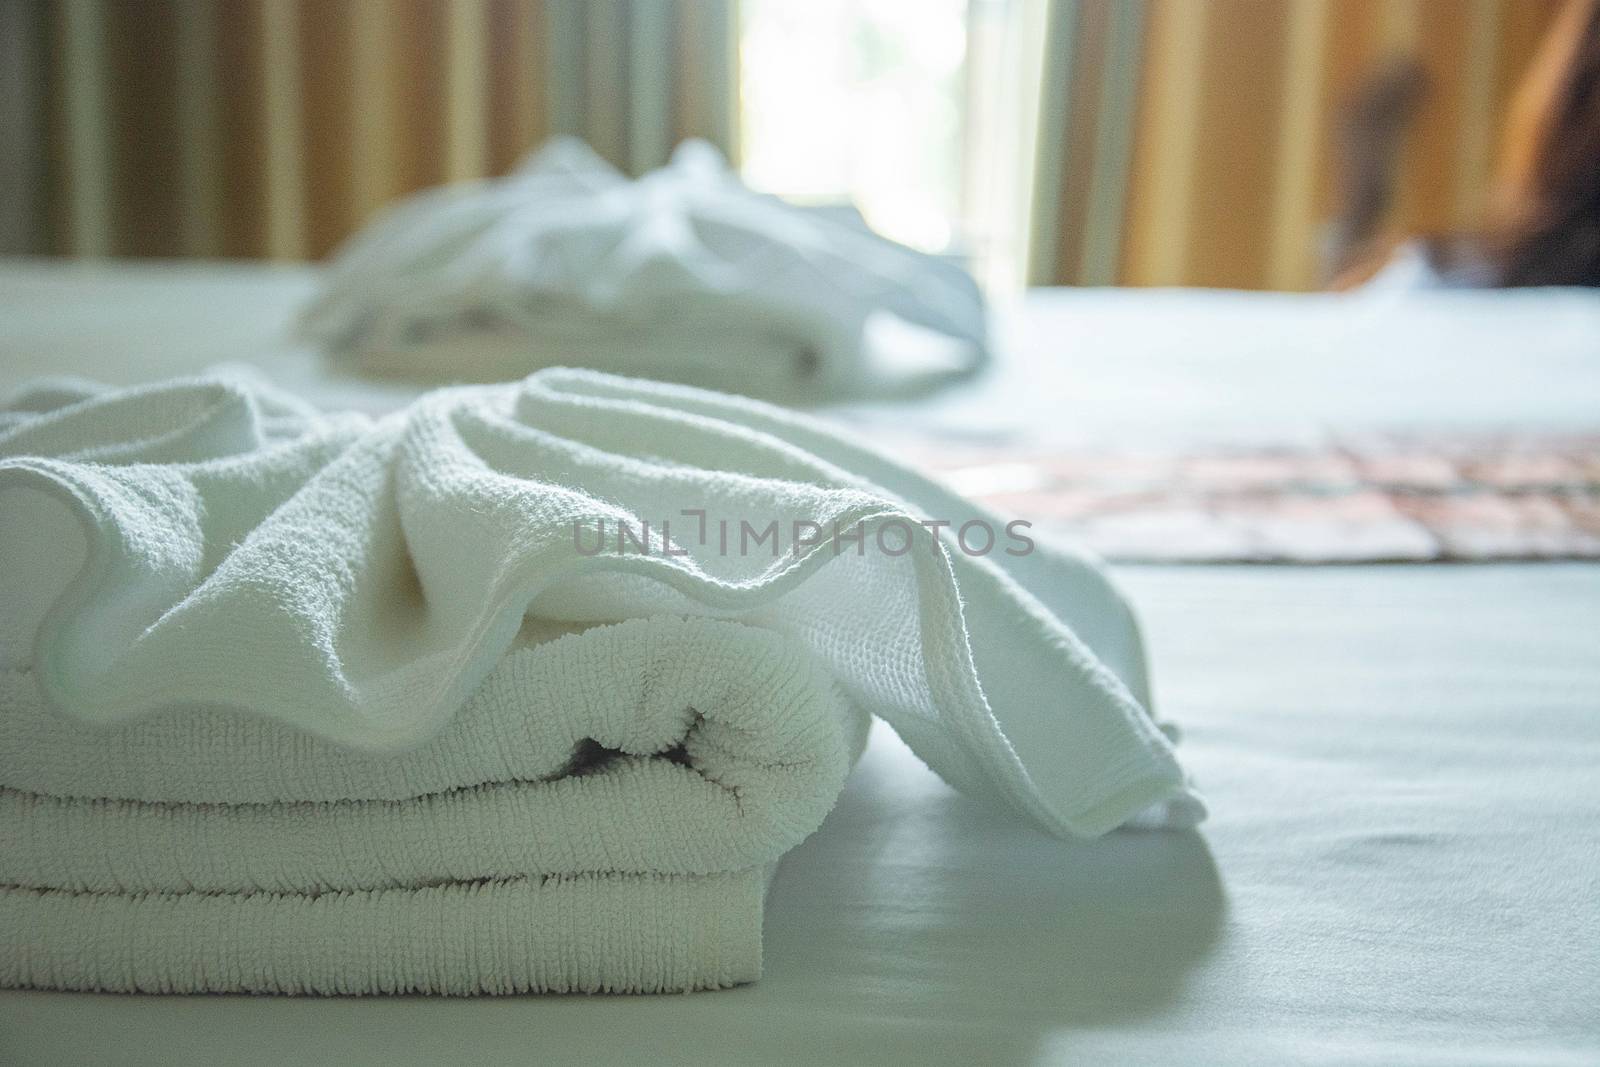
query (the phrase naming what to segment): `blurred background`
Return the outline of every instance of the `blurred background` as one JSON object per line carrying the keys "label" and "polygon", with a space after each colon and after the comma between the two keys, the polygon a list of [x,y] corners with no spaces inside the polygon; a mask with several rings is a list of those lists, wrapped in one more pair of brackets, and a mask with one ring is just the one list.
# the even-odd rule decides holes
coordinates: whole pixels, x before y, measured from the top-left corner
{"label": "blurred background", "polygon": [[[0,0],[0,254],[321,259],[389,200],[426,185],[503,173],[552,133],[574,133],[631,174],[659,166],[682,137],[704,137],[724,149],[752,186],[806,201],[854,200],[875,228],[916,248],[965,256],[992,290],[1032,285],[1167,285],[1299,290],[1323,287],[1341,269],[1340,230],[1364,210],[1368,229],[1403,234],[1469,233],[1485,220],[1510,102],[1559,6],[1542,0],[245,0]],[[1360,205],[1363,158],[1391,184]],[[1385,106],[1409,115],[1385,132]]]}

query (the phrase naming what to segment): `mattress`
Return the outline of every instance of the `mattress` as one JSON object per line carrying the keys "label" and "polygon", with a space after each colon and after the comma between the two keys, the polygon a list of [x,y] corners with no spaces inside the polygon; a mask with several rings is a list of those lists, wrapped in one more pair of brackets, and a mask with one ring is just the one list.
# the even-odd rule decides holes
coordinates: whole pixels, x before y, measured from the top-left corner
{"label": "mattress", "polygon": [[[331,1000],[0,994],[0,1063],[199,1063],[516,1061],[1053,1063],[1057,1062],[1575,1064],[1600,1061],[1600,564],[1521,563],[1461,566],[1124,567],[1118,572],[1146,623],[1160,710],[1185,726],[1185,751],[1214,812],[1199,834],[1118,833],[1092,843],[1061,844],[955,794],[881,728],[824,827],[781,864],[767,900],[767,975],[755,986],[691,997]],[[862,406],[825,415],[888,431],[1041,442],[1132,431],[1312,436],[1351,423],[1592,428],[1600,412],[1600,315],[1591,296],[1559,292],[1377,308],[1319,298],[1093,293],[1041,295],[1008,316],[1013,364],[966,394],[934,397],[899,415]],[[313,281],[304,271],[21,266],[0,269],[0,388],[42,371],[130,382],[177,372],[227,354],[326,401],[381,409],[403,395],[324,375],[315,359],[269,339]]]}

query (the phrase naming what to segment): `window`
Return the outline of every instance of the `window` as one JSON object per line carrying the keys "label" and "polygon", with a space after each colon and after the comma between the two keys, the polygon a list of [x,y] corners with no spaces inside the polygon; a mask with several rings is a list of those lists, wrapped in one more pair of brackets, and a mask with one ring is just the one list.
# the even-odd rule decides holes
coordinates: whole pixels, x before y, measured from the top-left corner
{"label": "window", "polygon": [[743,0],[740,15],[740,100],[742,172],[751,186],[804,202],[852,201],[873,227],[891,238],[926,251],[962,256],[992,290],[1021,285],[1038,91],[1044,3],[1036,0]]}

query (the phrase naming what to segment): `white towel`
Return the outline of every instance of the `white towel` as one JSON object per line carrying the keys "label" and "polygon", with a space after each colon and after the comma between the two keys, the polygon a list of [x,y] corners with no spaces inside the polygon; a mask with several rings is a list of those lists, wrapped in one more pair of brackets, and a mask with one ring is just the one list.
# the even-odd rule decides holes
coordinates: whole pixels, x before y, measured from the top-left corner
{"label": "white towel", "polygon": [[907,391],[974,370],[987,358],[984,303],[971,277],[954,264],[898,245],[871,232],[854,212],[797,207],[747,189],[708,143],[684,142],[666,167],[630,182],[579,142],[559,137],[504,179],[459,184],[424,192],[389,211],[338,252],[322,292],[302,316],[302,335],[370,373],[439,382],[507,380],[558,363],[714,387],[776,400]]}
{"label": "white towel", "polygon": [[256,382],[204,377],[104,394],[64,383],[30,391],[0,417],[0,668],[0,985],[106,989],[325,992],[661,991],[730,985],[759,975],[762,890],[777,860],[822,822],[876,713],[957,788],[1006,804],[1053,834],[1097,835],[1120,825],[1193,826],[1204,811],[1150,714],[1139,636],[1127,607],[1091,561],[1041,545],[1025,553],[1025,533],[809,421],[751,401],[580,371],[549,370],[512,385],[444,389],[385,419],[321,414]]}

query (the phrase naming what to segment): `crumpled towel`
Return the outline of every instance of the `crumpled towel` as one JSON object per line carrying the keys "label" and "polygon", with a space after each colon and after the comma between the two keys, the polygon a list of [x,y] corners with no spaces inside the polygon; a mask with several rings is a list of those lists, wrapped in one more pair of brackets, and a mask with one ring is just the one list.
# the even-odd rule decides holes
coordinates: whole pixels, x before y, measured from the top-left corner
{"label": "crumpled towel", "polygon": [[54,382],[12,400],[0,425],[0,789],[0,985],[155,991],[394,992],[657,991],[727,986],[759,976],[762,892],[778,859],[822,822],[876,714],[955,787],[1010,807],[1052,834],[1097,835],[1120,825],[1191,827],[1205,814],[1149,706],[1140,641],[1128,608],[1092,561],[1051,548],[969,554],[987,523],[1014,549],[1003,522],[809,420],[747,400],[581,371],[548,370],[516,384],[443,389],[386,418],[324,414],[247,378],[196,378],[113,392]]}
{"label": "crumpled towel", "polygon": [[299,330],[306,339],[369,373],[433,382],[498,381],[561,364],[712,387],[781,401],[913,392],[977,369],[988,359],[984,303],[972,278],[956,264],[912,250],[873,233],[853,210],[800,207],[747,189],[711,145],[693,140],[680,145],[669,165],[631,182],[578,141],[557,137],[507,177],[430,189],[392,208],[337,253],[321,293],[304,311]]}

